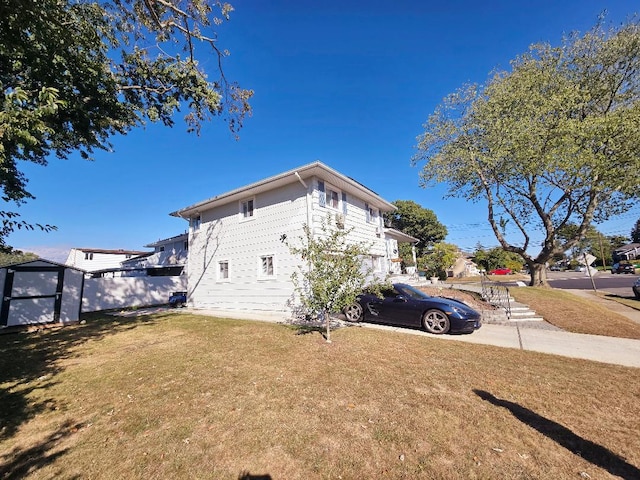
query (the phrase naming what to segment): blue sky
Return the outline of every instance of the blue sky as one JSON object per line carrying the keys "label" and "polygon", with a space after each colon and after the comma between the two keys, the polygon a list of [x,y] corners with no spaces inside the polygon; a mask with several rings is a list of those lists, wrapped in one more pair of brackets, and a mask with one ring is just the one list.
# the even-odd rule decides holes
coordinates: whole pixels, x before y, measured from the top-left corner
{"label": "blue sky", "polygon": [[[421,126],[444,97],[467,82],[484,82],[494,68],[508,69],[509,61],[539,40],[558,44],[564,32],[589,30],[603,10],[608,10],[607,20],[617,25],[639,8],[631,0],[497,1],[378,1],[235,0],[231,20],[219,29],[219,45],[232,51],[224,64],[226,76],[255,91],[252,117],[247,119],[237,142],[221,119],[215,119],[197,136],[188,134],[180,121],[172,130],[155,124],[114,139],[115,152],[98,152],[91,163],[76,157],[63,161],[53,157],[47,167],[24,164],[30,190],[37,198],[16,210],[28,221],[57,225],[56,232],[20,231],[9,236],[9,244],[53,260],[64,260],[70,247],[142,249],[145,244],[186,231],[186,221],[170,217],[169,213],[196,202],[316,160],[360,181],[389,201],[412,200],[433,211],[450,232],[446,240],[471,251],[479,241],[484,246],[498,245],[486,221],[486,205],[442,198],[447,186],[428,189],[418,187],[419,168],[410,165]],[[598,227],[603,233],[628,235],[640,212],[638,205],[631,212]]]}

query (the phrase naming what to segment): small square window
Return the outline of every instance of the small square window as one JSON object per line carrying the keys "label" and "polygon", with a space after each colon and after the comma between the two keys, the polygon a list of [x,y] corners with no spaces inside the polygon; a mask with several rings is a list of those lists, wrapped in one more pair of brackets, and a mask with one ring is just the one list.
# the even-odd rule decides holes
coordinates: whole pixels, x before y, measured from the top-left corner
{"label": "small square window", "polygon": [[85,260],[93,260],[93,253],[85,252]]}
{"label": "small square window", "polygon": [[201,216],[197,215],[199,216],[193,217],[190,220],[191,228],[195,231],[199,230],[201,223]]}
{"label": "small square window", "polygon": [[250,200],[242,201],[241,204],[241,214],[242,218],[247,219],[252,218],[254,215],[254,200],[252,199]]}

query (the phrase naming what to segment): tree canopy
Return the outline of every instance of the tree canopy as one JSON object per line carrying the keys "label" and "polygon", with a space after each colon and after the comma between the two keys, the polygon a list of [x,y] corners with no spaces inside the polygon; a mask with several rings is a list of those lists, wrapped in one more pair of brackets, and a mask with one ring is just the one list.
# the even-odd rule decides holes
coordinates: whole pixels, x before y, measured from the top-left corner
{"label": "tree canopy", "polygon": [[435,244],[444,240],[447,235],[447,230],[445,226],[439,222],[435,213],[431,210],[423,207],[414,201],[408,200],[398,200],[392,203],[398,208],[393,212],[385,213],[385,221],[386,225],[407,234],[419,239],[420,241],[416,246],[416,252],[417,256],[422,256],[426,250],[431,248]]}
{"label": "tree canopy", "polygon": [[[529,51],[513,60],[510,71],[497,71],[484,86],[469,85],[448,96],[427,121],[424,132],[418,139],[418,151],[413,158],[414,163],[425,163],[421,173],[422,186],[428,186],[438,182],[450,183],[450,194],[473,201],[486,200],[488,220],[502,248],[521,256],[531,270],[531,285],[546,285],[545,263],[556,254],[568,250],[581,239],[591,224],[627,211],[639,194],[640,171],[637,167],[640,141],[640,27],[636,17],[617,28],[605,28],[602,17],[591,30],[583,34],[573,33],[564,38],[561,46],[555,47],[547,43],[532,45]],[[573,237],[561,239],[557,233],[571,222],[578,226]],[[531,241],[542,234],[542,243]]]}
{"label": "tree canopy", "polygon": [[[4,201],[20,203],[33,197],[26,188],[27,180],[19,167],[20,160],[46,165],[51,154],[66,159],[73,151],[88,159],[96,149],[111,150],[109,139],[116,134],[123,134],[148,122],[161,122],[169,127],[174,124],[176,112],[184,110],[188,130],[198,132],[203,122],[220,115],[227,120],[232,133],[236,135],[250,109],[248,101],[253,93],[227,81],[222,70],[222,60],[229,53],[218,45],[216,29],[230,17],[231,5],[215,0],[123,0],[4,0],[0,5],[0,93],[2,97],[0,116],[0,187]],[[27,224],[16,219],[4,217],[4,227]],[[213,71],[207,72],[202,65],[214,65]],[[215,79],[208,79],[208,73],[215,74]]]}
{"label": "tree canopy", "polygon": [[640,219],[638,219],[634,225],[634,226],[631,231],[631,238],[632,242],[639,243],[640,243]]}

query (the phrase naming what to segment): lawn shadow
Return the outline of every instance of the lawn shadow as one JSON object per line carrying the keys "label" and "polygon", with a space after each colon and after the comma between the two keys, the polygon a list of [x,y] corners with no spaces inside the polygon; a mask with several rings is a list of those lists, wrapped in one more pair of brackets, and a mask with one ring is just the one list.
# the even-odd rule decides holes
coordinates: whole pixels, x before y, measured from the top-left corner
{"label": "lawn shadow", "polygon": [[40,442],[28,448],[21,449],[17,448],[9,452],[0,455],[0,478],[7,480],[13,480],[22,479],[31,472],[42,468],[52,463],[59,457],[65,454],[67,450],[65,449],[54,451],[58,443],[63,439],[81,427],[80,425],[74,425],[70,422],[66,422]]}
{"label": "lawn shadow", "polygon": [[0,419],[0,442],[15,435],[21,425],[38,414],[48,410],[53,410],[64,407],[55,404],[55,400],[50,398],[34,401],[29,395],[36,389],[44,391],[57,383],[55,378],[63,369],[61,361],[76,357],[77,347],[88,341],[95,341],[114,334],[135,328],[141,325],[155,323],[159,316],[140,316],[132,318],[111,317],[101,314],[82,315],[84,323],[44,329],[36,332],[18,331],[0,335]]}
{"label": "lawn shadow", "polygon": [[640,479],[640,469],[626,461],[626,460],[605,447],[583,438],[564,426],[516,403],[501,399],[483,390],[473,389],[474,393],[484,400],[492,404],[509,410],[512,415],[522,422],[536,430],[568,450],[593,464],[607,471],[611,474],[627,480]]}

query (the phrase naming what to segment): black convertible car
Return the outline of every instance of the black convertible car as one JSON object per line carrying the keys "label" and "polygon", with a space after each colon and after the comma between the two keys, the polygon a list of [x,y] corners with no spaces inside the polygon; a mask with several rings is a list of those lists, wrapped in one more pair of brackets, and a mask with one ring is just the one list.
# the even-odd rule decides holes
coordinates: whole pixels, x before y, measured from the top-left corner
{"label": "black convertible car", "polygon": [[383,292],[383,298],[367,293],[362,294],[357,297],[357,302],[345,308],[344,313],[347,319],[354,322],[365,321],[412,327],[423,327],[427,332],[437,334],[450,333],[471,333],[481,327],[481,315],[469,306],[457,300],[440,297],[432,297],[409,285],[399,283],[393,284],[393,288]]}

